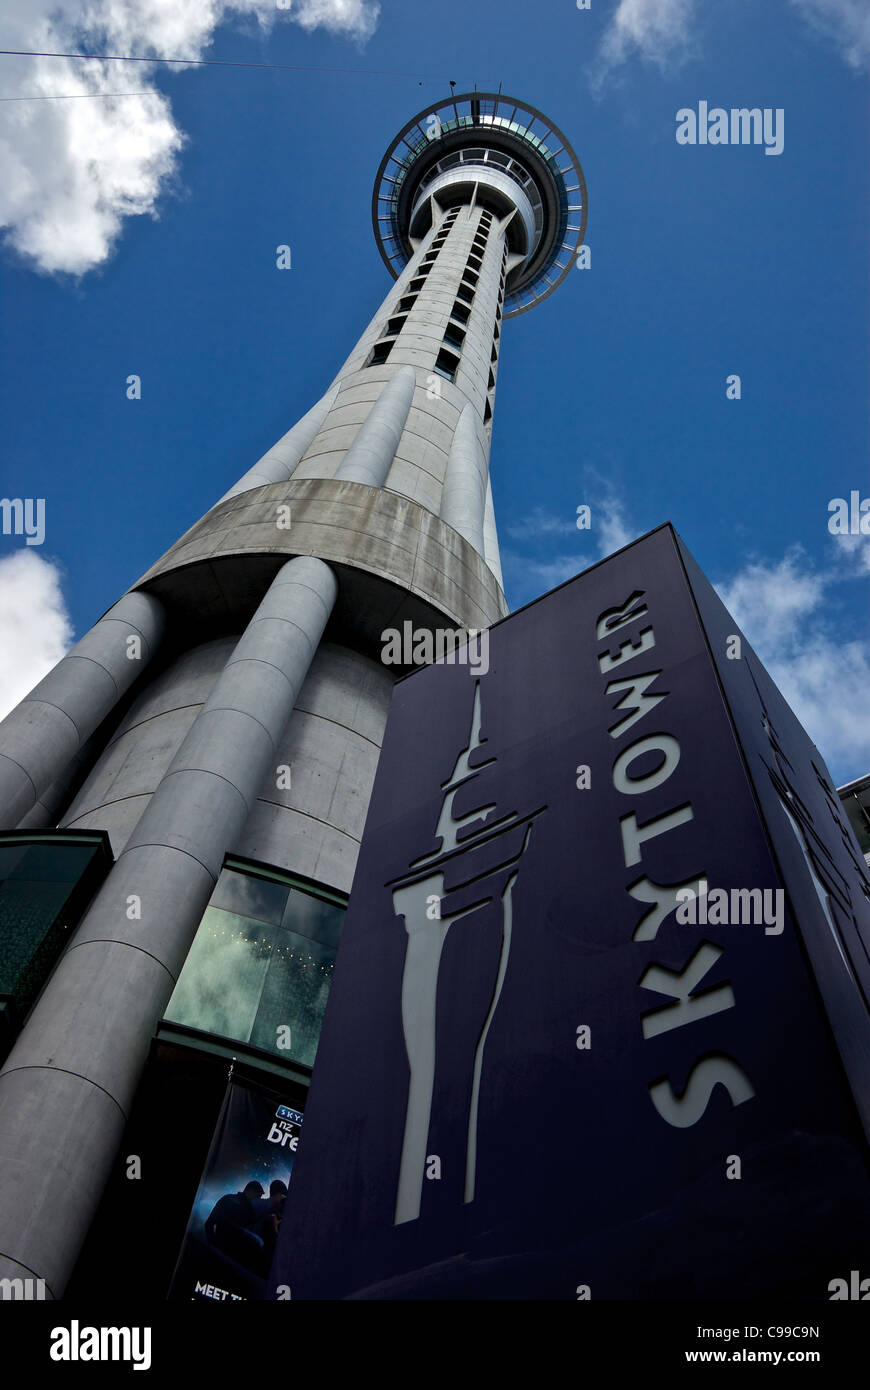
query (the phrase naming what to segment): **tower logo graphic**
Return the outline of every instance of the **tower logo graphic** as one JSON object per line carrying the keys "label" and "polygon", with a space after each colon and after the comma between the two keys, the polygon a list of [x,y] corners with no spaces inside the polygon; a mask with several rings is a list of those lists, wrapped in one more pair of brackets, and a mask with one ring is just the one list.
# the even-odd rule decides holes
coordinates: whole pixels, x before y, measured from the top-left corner
{"label": "tower logo graphic", "polygon": [[395,914],[404,918],[407,941],[401,993],[403,1031],[410,1075],[394,1224],[415,1220],[420,1212],[436,1071],[436,1004],[441,956],[450,926],[464,918],[472,930],[476,917],[494,901],[500,905],[501,939],[496,978],[474,1054],[465,1161],[464,1202],[471,1202],[475,1195],[478,1120],[481,1074],[487,1037],[500,997],[510,957],[513,921],[512,891],[519,872],[519,863],[528,846],[534,819],[544,807],[521,817],[516,811],[499,817],[496,803],[482,804],[462,814],[454,810],[454,798],[496,762],[495,757],[474,757],[487,741],[481,734],[480,682],[475,682],[471,729],[467,745],[461,749],[449,779],[443,784],[444,796],[435,834],[437,848],[410,864],[408,873],[391,883]]}

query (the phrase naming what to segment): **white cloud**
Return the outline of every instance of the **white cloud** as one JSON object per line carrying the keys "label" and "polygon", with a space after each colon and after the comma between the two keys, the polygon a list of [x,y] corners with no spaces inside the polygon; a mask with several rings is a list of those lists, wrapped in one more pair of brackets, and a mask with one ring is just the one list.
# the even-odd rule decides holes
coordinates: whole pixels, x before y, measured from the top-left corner
{"label": "white cloud", "polygon": [[639,56],[663,69],[685,57],[691,33],[696,0],[619,0],[604,35],[593,71],[593,88],[599,89],[611,72],[632,57]]}
{"label": "white cloud", "polygon": [[625,521],[622,505],[614,495],[610,493],[598,507],[598,546],[600,558],[604,558],[622,548],[635,539],[640,533],[630,528]]}
{"label": "white cloud", "polygon": [[576,519],[575,514],[558,515],[542,507],[537,507],[522,521],[512,523],[506,527],[506,534],[517,540],[530,540],[558,534],[573,536],[576,532]]}
{"label": "white cloud", "polygon": [[0,719],[4,717],[65,654],[73,641],[73,631],[63,598],[58,567],[31,550],[23,550],[0,559]]}
{"label": "white cloud", "polygon": [[580,553],[555,555],[545,560],[530,558],[511,550],[502,551],[502,564],[512,588],[517,593],[516,602],[521,605],[528,602],[573,577],[587,567],[591,561]]}
{"label": "white cloud", "polygon": [[[663,70],[678,66],[690,51],[697,0],[618,0],[604,34],[591,74],[593,91],[599,94],[608,77],[625,62],[637,57],[656,64]],[[867,0],[790,0],[791,5],[814,31],[823,35],[836,46],[847,65],[856,71],[870,71],[870,5]]]}
{"label": "white cloud", "polygon": [[[513,540],[534,545],[539,542],[545,548],[545,555],[525,555],[514,549],[502,549],[501,557],[506,578],[517,604],[523,604],[557,586],[635,539],[639,533],[627,526],[621,503],[608,485],[589,468],[587,472],[587,493],[590,499],[590,529],[577,529],[575,513],[559,514],[542,507],[535,508],[526,520],[508,526],[505,531]],[[579,548],[572,552],[562,549],[556,554],[548,553],[547,544],[554,536],[574,537]]]}
{"label": "white cloud", "polygon": [[[155,66],[150,63],[104,63],[45,58],[5,58],[0,67],[0,96],[55,97],[51,100],[6,100],[0,103],[0,222],[9,245],[42,271],[82,275],[108,259],[127,216],[156,213],[159,198],[174,173],[185,136],[176,125],[168,99],[154,88]],[[339,36],[365,41],[375,29],[380,7],[376,0],[291,0],[290,9],[279,9],[275,0],[5,0],[3,35],[9,49],[199,58],[205,55],[218,26],[225,21],[256,23],[263,29],[287,19],[307,30],[321,27]]]}
{"label": "white cloud", "polygon": [[870,574],[870,536],[845,534],[835,536],[835,543],[839,552],[838,559],[845,562],[846,566],[859,573]]}
{"label": "white cloud", "polygon": [[775,562],[759,561],[748,564],[729,581],[716,586],[720,597],[753,646],[780,691],[832,767],[834,780],[842,781],[859,774],[870,762],[870,647],[858,637],[837,641],[828,621],[830,588],[841,578],[836,573],[811,571],[799,547]]}
{"label": "white cloud", "polygon": [[792,4],[812,28],[833,41],[847,65],[857,71],[867,71],[870,67],[870,8],[866,0],[791,0]]}
{"label": "white cloud", "polygon": [[349,36],[363,41],[371,37],[376,27],[381,5],[368,0],[295,0],[289,7],[291,11],[290,17],[307,30],[322,27],[333,33]]}

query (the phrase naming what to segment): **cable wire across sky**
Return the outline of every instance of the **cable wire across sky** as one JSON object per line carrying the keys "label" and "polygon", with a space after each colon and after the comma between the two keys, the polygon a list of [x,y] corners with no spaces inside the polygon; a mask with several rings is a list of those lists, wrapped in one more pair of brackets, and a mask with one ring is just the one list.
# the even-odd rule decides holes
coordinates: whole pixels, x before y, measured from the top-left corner
{"label": "cable wire across sky", "polygon": [[293,65],[280,63],[186,58],[149,57],[134,55],[106,55],[45,51],[11,50],[0,50],[0,56],[15,56],[59,58],[87,61],[112,61],[172,65],[237,67],[317,72],[324,72],[410,78],[420,81],[435,81],[450,84],[451,80],[441,75],[430,75],[390,70],[378,70],[318,65]]}

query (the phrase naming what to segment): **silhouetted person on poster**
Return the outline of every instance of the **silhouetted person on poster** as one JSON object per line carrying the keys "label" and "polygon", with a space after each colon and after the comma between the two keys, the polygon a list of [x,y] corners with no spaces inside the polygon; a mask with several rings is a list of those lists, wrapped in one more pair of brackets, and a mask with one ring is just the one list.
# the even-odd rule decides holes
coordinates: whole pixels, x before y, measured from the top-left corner
{"label": "silhouetted person on poster", "polygon": [[281,1180],[274,1180],[270,1183],[269,1198],[261,1204],[265,1208],[259,1230],[264,1245],[265,1267],[268,1275],[283,1214],[283,1209],[287,1194],[287,1184]]}
{"label": "silhouetted person on poster", "polygon": [[257,1233],[258,1221],[257,1204],[264,1196],[264,1189],[258,1181],[251,1181],[239,1192],[225,1195],[219,1199],[205,1223],[205,1231],[208,1241],[218,1250],[252,1270],[258,1272],[262,1264],[264,1243],[261,1235]]}

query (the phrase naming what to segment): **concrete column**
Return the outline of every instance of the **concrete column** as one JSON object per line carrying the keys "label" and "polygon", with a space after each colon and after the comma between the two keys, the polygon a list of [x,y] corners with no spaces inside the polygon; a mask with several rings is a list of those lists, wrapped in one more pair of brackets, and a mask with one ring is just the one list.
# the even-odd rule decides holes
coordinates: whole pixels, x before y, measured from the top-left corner
{"label": "concrete column", "polygon": [[335,480],[359,482],[374,487],[383,486],[397,450],[412,403],[416,381],[416,374],[412,366],[406,365],[400,368],[385,386],[359,430],[335,475]]}
{"label": "concrete column", "polygon": [[136,592],[126,594],[76,645],[0,724],[0,826],[14,828],[36,803],[148,664],[163,634],[164,615],[161,603],[148,593]]}
{"label": "concrete column", "polygon": [[287,562],[275,578],[119,858],[50,979],[0,1075],[0,1277],[40,1277],[52,1298],[62,1294],[110,1170],[156,1024],[164,1010],[227,852],[235,847],[264,776],[278,762],[276,751],[338,592],[334,574],[321,560],[305,556]]}
{"label": "concrete column", "polygon": [[337,395],[341,381],[335,383],[319,401],[245,474],[218,500],[223,501],[252,489],[289,479],[296,467],[316,436]]}
{"label": "concrete column", "polygon": [[84,778],[99,756],[101,750],[95,747],[95,740],[89,738],[80,748],[76,755],[62,767],[60,774],[20,820],[17,826],[19,830],[54,827],[58,824],[78,785]]}
{"label": "concrete column", "polygon": [[487,461],[478,438],[474,408],[468,403],[462,410],[451,446],[442,493],[440,515],[445,522],[463,535],[479,554],[484,555],[484,522],[488,477]]}
{"label": "concrete column", "polygon": [[500,554],[490,476],[488,475],[484,521],[484,557],[487,565],[496,578],[503,591],[504,585],[500,558]]}

